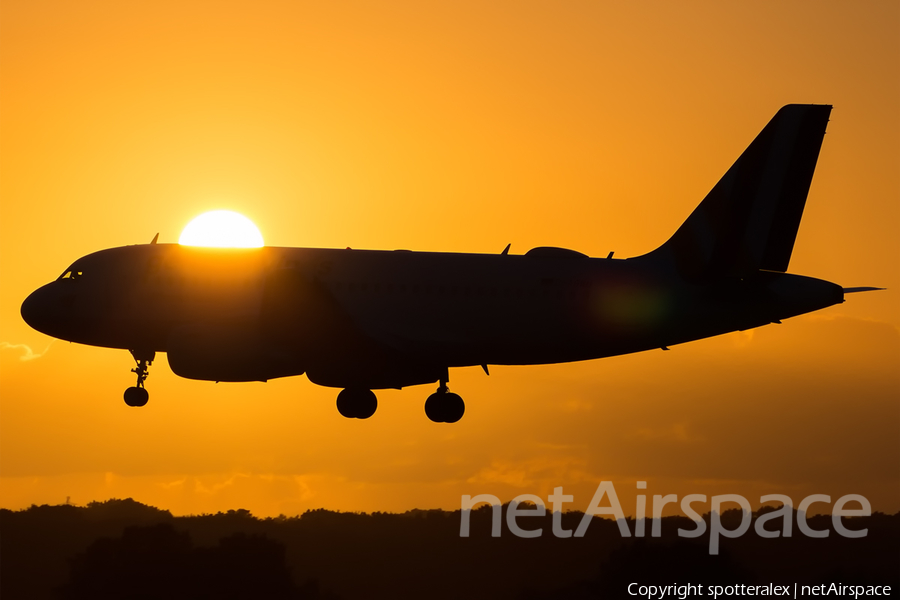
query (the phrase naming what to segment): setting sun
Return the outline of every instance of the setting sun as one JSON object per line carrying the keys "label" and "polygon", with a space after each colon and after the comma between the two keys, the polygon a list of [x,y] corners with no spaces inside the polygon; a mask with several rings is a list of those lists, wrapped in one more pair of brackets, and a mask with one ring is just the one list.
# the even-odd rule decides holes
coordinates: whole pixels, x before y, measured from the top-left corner
{"label": "setting sun", "polygon": [[261,233],[251,220],[236,212],[224,210],[217,210],[204,213],[194,219],[183,229],[178,244],[192,246],[246,248],[262,247],[264,243]]}

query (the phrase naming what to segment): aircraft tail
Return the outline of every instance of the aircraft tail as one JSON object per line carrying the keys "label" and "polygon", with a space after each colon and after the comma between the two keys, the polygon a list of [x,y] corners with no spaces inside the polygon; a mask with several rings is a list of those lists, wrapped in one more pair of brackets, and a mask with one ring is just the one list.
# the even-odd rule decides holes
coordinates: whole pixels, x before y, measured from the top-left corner
{"label": "aircraft tail", "polygon": [[787,269],[831,110],[831,105],[788,105],[781,108],[673,236],[651,255],[673,261],[679,273],[687,280],[695,281],[744,276],[763,270],[783,272]]}

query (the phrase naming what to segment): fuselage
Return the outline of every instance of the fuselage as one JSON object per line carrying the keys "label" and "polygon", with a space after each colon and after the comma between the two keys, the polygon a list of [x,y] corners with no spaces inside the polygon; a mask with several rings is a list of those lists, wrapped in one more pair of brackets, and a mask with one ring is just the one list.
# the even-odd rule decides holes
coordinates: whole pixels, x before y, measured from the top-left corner
{"label": "fuselage", "polygon": [[181,354],[234,355],[236,363],[272,363],[272,369],[247,369],[246,378],[225,359],[232,372],[180,373],[190,377],[220,380],[265,379],[308,372],[312,380],[340,388],[352,383],[372,388],[409,386],[402,364],[415,365],[413,380],[435,381],[439,368],[479,365],[528,365],[592,359],[662,347],[766,324],[843,301],[841,287],[824,281],[789,274],[760,272],[752,278],[700,283],[686,283],[669,266],[649,256],[622,260],[591,258],[568,249],[540,248],[523,255],[499,255],[265,247],[257,249],[210,249],[167,244],[148,244],[104,250],[79,259],[57,280],[37,290],[23,303],[22,314],[32,326],[54,337],[95,346],[175,353],[175,372]]}

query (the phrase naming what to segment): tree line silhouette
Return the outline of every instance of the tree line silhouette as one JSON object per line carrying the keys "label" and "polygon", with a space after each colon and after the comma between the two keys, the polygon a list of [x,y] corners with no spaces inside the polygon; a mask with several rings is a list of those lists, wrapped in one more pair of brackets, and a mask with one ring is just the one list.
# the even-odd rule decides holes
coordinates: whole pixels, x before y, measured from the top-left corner
{"label": "tree line silhouette", "polygon": [[[484,504],[470,513],[470,537],[459,537],[461,511],[414,510],[403,513],[344,513],[318,509],[293,517],[259,519],[242,509],[215,514],[181,517],[128,499],[89,503],[87,507],[37,505],[21,511],[0,510],[0,595],[4,600],[58,598],[66,600],[87,598],[184,599],[216,598],[347,600],[359,598],[506,598],[513,600],[628,598],[628,583],[779,584],[820,584],[891,585],[900,590],[900,514],[849,518],[849,529],[868,529],[867,537],[850,539],[832,533],[826,538],[809,538],[794,531],[794,537],[767,539],[750,532],[742,537],[723,540],[719,555],[708,554],[708,536],[692,539],[678,537],[677,528],[694,529],[686,517],[666,517],[661,520],[662,537],[622,538],[615,521],[595,517],[583,538],[558,538],[550,534],[552,517],[528,517],[527,528],[543,527],[544,535],[526,540],[504,529],[500,537],[491,537],[492,508]],[[584,515],[574,511],[561,515],[563,528],[575,530]],[[722,524],[733,529],[742,516],[738,509],[722,513]],[[830,515],[808,518],[813,529],[830,529]],[[754,519],[771,509],[764,508],[753,515]]]}

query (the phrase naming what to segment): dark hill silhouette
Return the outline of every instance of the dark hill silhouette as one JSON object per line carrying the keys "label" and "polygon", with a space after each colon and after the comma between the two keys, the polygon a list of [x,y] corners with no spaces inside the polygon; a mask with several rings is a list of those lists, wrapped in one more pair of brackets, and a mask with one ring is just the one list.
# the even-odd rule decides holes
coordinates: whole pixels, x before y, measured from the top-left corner
{"label": "dark hill silhouette", "polygon": [[[648,584],[655,580],[713,583],[726,576],[741,584],[818,584],[831,582],[900,585],[900,514],[845,519],[848,529],[869,528],[866,538],[851,539],[832,534],[824,539],[807,538],[794,529],[794,538],[765,539],[753,533],[722,541],[719,556],[709,556],[707,535],[693,540],[677,537],[677,528],[694,528],[684,516],[663,518],[661,538],[622,538],[614,521],[595,517],[584,538],[554,538],[550,515],[519,520],[522,528],[545,530],[541,538],[515,538],[504,523],[501,538],[491,537],[492,508],[486,505],[471,512],[470,537],[460,538],[460,511],[415,510],[400,514],[339,513],[320,509],[299,516],[257,519],[244,509],[209,515],[180,517],[125,499],[79,506],[35,506],[23,511],[0,510],[0,596],[4,600],[58,598],[177,598],[173,590],[192,598],[206,597],[187,590],[229,590],[210,597],[386,599],[499,598],[536,600],[628,597],[624,587],[632,580]],[[574,512],[562,514],[562,528],[576,530],[583,514]],[[813,529],[831,529],[831,516],[810,517]],[[741,513],[726,511],[721,518],[732,529]],[[142,595],[120,593],[134,587],[147,592]]]}
{"label": "dark hill silhouette", "polygon": [[673,542],[643,538],[614,550],[608,559],[602,563],[595,578],[543,594],[534,592],[524,594],[521,600],[575,600],[628,598],[634,600],[627,592],[628,584],[635,582],[654,584],[689,583],[687,573],[691,582],[696,583],[702,581],[704,585],[732,585],[736,582],[747,582],[753,579],[751,574],[736,564],[729,552],[724,552],[718,555],[710,555],[705,544],[680,539]]}
{"label": "dark hill silhouette", "polygon": [[179,532],[169,522],[156,525],[126,528],[121,539],[101,538],[72,560],[71,579],[59,592],[62,600],[95,600],[99,598],[126,598],[188,600],[212,599],[219,600],[241,600],[251,598],[263,600],[295,600],[321,598],[314,583],[301,590],[292,581],[286,562],[284,545],[262,536],[237,533],[223,539],[213,548],[194,547],[188,532]]}

